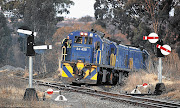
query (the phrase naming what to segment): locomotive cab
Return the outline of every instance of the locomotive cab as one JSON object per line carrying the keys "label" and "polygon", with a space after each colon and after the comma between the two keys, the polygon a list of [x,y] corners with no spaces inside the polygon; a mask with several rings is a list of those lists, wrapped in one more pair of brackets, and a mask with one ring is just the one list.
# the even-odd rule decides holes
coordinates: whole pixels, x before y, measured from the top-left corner
{"label": "locomotive cab", "polygon": [[62,77],[69,77],[70,82],[79,82],[84,83],[88,81],[88,83],[96,84],[97,76],[97,71],[100,69],[94,64],[100,64],[101,60],[101,42],[99,37],[94,33],[88,32],[84,32],[76,31],[69,34],[69,40],[72,40],[71,47],[66,49],[67,51],[68,52],[61,55],[63,55],[63,59],[61,63],[62,71]]}
{"label": "locomotive cab", "polygon": [[71,42],[72,40],[71,47],[69,48],[67,47],[66,49],[67,53],[64,53],[63,60],[66,61],[76,62],[80,61],[84,63],[100,63],[101,43],[101,41],[96,38],[93,33],[85,32],[74,32],[73,34],[73,32],[69,35]]}

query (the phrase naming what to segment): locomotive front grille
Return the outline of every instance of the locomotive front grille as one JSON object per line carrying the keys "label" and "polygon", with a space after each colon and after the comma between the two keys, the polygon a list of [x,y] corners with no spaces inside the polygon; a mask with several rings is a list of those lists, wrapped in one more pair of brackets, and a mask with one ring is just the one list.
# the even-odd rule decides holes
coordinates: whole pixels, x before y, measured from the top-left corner
{"label": "locomotive front grille", "polygon": [[90,66],[92,65],[86,65],[82,62],[77,62],[79,63],[74,64],[76,63],[72,64],[74,63],[69,64],[71,63],[62,63],[62,77],[67,77],[65,78],[71,79],[75,81],[80,81],[82,80],[86,82],[86,81],[90,82],[88,81],[97,81],[97,69],[98,67],[94,65]]}

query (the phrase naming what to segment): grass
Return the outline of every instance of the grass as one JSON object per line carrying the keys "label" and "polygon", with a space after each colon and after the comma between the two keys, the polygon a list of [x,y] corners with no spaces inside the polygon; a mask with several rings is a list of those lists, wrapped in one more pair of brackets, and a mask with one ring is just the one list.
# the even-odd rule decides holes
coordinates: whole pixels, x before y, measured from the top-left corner
{"label": "grass", "polygon": [[43,96],[44,92],[38,90],[38,88],[36,88],[36,91],[38,96],[40,100],[38,101],[24,101],[22,100],[25,92],[26,86],[27,88],[27,83],[24,81],[14,78],[11,76],[12,72],[6,72],[8,71],[1,73],[0,78],[0,108],[3,107],[30,107],[47,108],[63,108],[60,106],[58,106],[50,101],[50,97],[51,96],[47,95],[46,96],[47,101],[42,101]]}
{"label": "grass", "polygon": [[[44,108],[54,107],[52,106],[57,107],[54,105],[50,105],[50,103],[49,102],[41,101],[23,101],[22,99],[24,95],[25,91],[25,89],[23,88],[19,88],[11,86],[4,86],[4,87],[0,89],[0,107],[26,107],[24,106],[29,107],[46,107]],[[42,101],[43,95],[44,93],[40,91],[37,91],[37,94],[40,100],[41,99]],[[48,99],[51,97],[48,95],[46,95],[46,99]]]}
{"label": "grass", "polygon": [[[180,73],[180,60],[177,53],[173,52],[172,53],[164,58],[163,59],[163,68],[162,72],[164,77],[162,80],[166,87],[166,93],[161,96],[164,97],[165,97],[171,100],[180,100],[180,77],[179,79]],[[158,59],[157,58],[153,60],[152,59],[150,66],[148,67],[152,67],[147,71],[141,70],[141,71],[130,74],[126,81],[125,82],[125,86],[124,84],[123,90],[128,92],[129,94],[134,88],[135,90],[136,85],[141,85],[144,83],[152,84],[147,88],[139,87],[138,89],[143,93],[147,93],[148,89],[150,89],[152,93],[153,92],[154,92],[155,87],[158,82],[158,72],[157,67],[158,63]],[[154,64],[156,65],[151,65]]]}
{"label": "grass", "polygon": [[[155,74],[148,74],[142,71],[137,73],[132,73],[125,82],[125,85],[123,89],[129,93],[134,89],[135,89],[137,85],[142,85],[144,83],[151,84],[151,86],[148,87],[149,88],[150,87],[152,90],[153,91],[152,87],[153,89],[155,85],[155,82],[158,82],[157,77]],[[139,89],[140,91],[145,93],[146,91],[147,93],[147,88],[146,89],[142,87],[138,87],[138,91]]]}
{"label": "grass", "polygon": [[167,93],[162,95],[162,97],[165,97],[170,99],[171,100],[179,100],[180,102],[180,81],[177,81],[177,80],[173,82],[173,84],[166,85],[166,89]]}
{"label": "grass", "polygon": [[2,88],[1,87],[0,94],[4,94],[2,95],[0,96],[4,98],[13,99],[23,97],[24,91],[23,89],[18,88],[10,86],[8,87],[9,86]]}
{"label": "grass", "polygon": [[173,50],[172,53],[164,58],[163,61],[163,70],[164,76],[172,78],[179,79],[180,81],[179,75],[180,77],[180,60],[177,52],[176,54]]}
{"label": "grass", "polygon": [[[158,80],[158,76],[156,74],[152,73],[147,73],[143,71],[141,71],[137,73],[137,72],[131,74],[125,82],[125,85],[123,89],[126,91],[130,92],[138,85],[142,85],[144,83],[150,84],[147,88],[139,87],[138,89],[143,92],[146,93],[147,91],[147,89],[151,89],[152,93],[153,92],[156,85],[156,83],[160,82]],[[166,84],[164,85],[170,85],[174,84],[174,81],[172,81],[168,79],[163,79],[162,82]]]}

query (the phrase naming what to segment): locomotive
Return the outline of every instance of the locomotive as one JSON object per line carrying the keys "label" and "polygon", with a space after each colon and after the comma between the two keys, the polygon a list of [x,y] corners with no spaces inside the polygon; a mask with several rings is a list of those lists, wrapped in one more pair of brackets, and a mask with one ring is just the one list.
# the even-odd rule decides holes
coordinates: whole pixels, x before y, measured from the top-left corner
{"label": "locomotive", "polygon": [[68,83],[89,84],[114,84],[121,83],[124,76],[127,76],[129,72],[137,71],[140,69],[147,69],[149,53],[144,49],[142,49],[130,46],[123,45],[118,42],[115,42],[110,39],[104,37],[104,34],[100,32],[94,31],[92,30],[91,32],[75,31],[72,32],[68,35],[69,47],[62,47],[62,56],[61,66],[62,70],[61,75],[63,79],[64,80],[70,82]]}

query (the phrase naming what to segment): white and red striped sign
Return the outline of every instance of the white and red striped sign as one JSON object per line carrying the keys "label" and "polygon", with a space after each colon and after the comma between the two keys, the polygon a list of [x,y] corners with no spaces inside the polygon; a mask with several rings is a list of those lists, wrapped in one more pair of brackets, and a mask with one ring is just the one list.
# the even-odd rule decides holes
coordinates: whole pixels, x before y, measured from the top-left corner
{"label": "white and red striped sign", "polygon": [[53,91],[50,87],[46,92],[51,95],[52,93],[53,95]]}
{"label": "white and red striped sign", "polygon": [[46,92],[48,93],[46,94],[51,94],[49,95],[53,94],[53,89],[49,88]]}
{"label": "white and red striped sign", "polygon": [[150,43],[156,43],[157,42],[159,38],[157,34],[155,33],[150,33],[149,36],[143,36],[143,40],[149,40]]}
{"label": "white and red striped sign", "polygon": [[164,45],[162,46],[158,44],[155,46],[160,49],[161,49],[161,53],[164,55],[166,55],[170,54],[171,50],[171,47],[168,45]]}
{"label": "white and red striped sign", "polygon": [[50,88],[46,91],[45,92],[50,95],[56,92],[57,93],[59,93],[59,91],[52,91],[54,90]]}
{"label": "white and red striped sign", "polygon": [[149,85],[146,83],[144,83],[143,86],[145,88]]}
{"label": "white and red striped sign", "polygon": [[144,83],[141,85],[137,85],[137,87],[144,87],[145,88],[149,85],[151,84]]}

